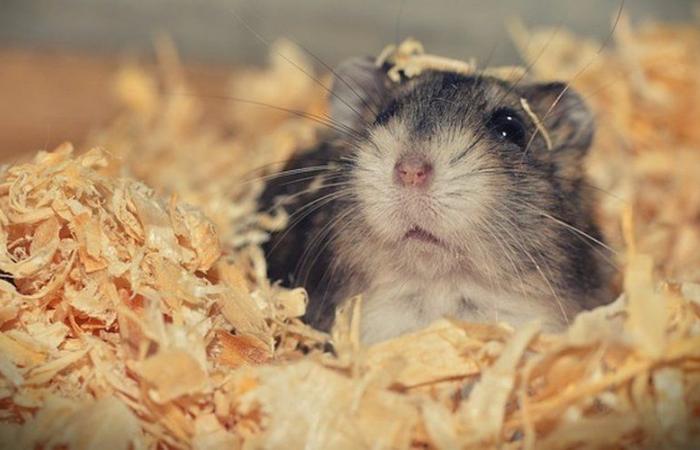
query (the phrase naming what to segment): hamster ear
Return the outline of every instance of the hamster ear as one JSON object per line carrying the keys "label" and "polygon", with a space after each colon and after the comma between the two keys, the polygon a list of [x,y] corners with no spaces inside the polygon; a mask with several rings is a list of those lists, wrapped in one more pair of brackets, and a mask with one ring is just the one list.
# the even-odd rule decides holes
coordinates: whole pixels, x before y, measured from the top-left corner
{"label": "hamster ear", "polygon": [[593,115],[581,97],[572,89],[565,84],[560,82],[536,84],[524,87],[522,94],[537,117],[542,123],[552,142],[552,150],[572,150],[580,154],[586,153],[592,142],[595,128]]}
{"label": "hamster ear", "polygon": [[333,121],[351,129],[361,131],[362,125],[373,122],[378,111],[387,96],[390,82],[383,69],[376,66],[371,58],[358,58],[347,59],[336,67],[331,90],[330,103],[330,115]]}

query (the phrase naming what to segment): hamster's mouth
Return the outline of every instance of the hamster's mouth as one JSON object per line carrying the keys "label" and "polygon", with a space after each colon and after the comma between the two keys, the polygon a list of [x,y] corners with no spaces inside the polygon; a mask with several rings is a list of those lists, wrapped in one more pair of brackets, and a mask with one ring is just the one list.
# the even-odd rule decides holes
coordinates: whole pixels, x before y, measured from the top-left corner
{"label": "hamster's mouth", "polygon": [[424,229],[414,225],[408,230],[404,236],[404,239],[414,239],[423,242],[443,246],[443,242],[431,233]]}

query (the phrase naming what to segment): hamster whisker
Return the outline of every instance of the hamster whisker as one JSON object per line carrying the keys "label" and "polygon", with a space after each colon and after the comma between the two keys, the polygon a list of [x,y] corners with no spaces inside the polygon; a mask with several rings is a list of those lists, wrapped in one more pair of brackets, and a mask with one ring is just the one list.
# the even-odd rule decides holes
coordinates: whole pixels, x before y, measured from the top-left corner
{"label": "hamster whisker", "polygon": [[[485,174],[518,175],[528,175],[532,172],[524,169],[496,167],[486,167],[461,175],[456,176],[449,179],[448,182],[453,182],[463,178],[468,178],[476,175]],[[623,204],[627,202],[625,199],[615,194],[610,191],[600,187],[581,178],[577,177],[576,178],[553,174],[547,175],[555,179],[569,182],[574,181],[582,183],[586,187],[592,189],[608,196],[615,200],[622,202]]]}
{"label": "hamster whisker", "polygon": [[600,240],[572,225],[550,214],[538,207],[526,201],[522,201],[521,203],[535,212],[545,217],[579,235],[602,247],[612,253],[618,256],[618,252],[614,249]]}
{"label": "hamster whisker", "polygon": [[[265,182],[278,179],[293,175],[305,173],[314,173],[327,171],[332,172],[335,168],[332,164],[326,164],[328,165],[310,166],[295,169],[291,169],[269,174],[241,180],[236,184],[240,185],[261,181]],[[264,166],[255,169],[252,171],[262,170]],[[314,178],[321,175],[314,175],[309,178]],[[268,166],[280,164],[281,163],[273,163]],[[301,180],[299,179],[295,179],[292,182]]]}
{"label": "hamster whisker", "polygon": [[[504,92],[499,103],[501,103],[503,99],[507,98],[520,84],[527,76],[535,65],[545,53],[560,31],[562,27],[562,23],[559,23],[552,32],[545,43],[539,50],[537,55],[532,60],[527,62],[525,68],[520,76],[514,81],[506,92]],[[525,49],[519,49],[522,57],[526,53],[531,43],[529,40]],[[517,69],[515,67],[511,72],[511,77]]]}
{"label": "hamster whisker", "polygon": [[513,258],[512,249],[509,244],[498,232],[499,228],[503,232],[510,234],[504,227],[500,226],[497,222],[493,222],[494,227],[488,224],[488,222],[484,221],[483,225],[488,233],[492,236],[494,240],[501,249],[503,255],[507,258],[515,273],[519,282],[519,288],[524,297],[527,295],[524,288],[524,283],[521,270]]}
{"label": "hamster whisker", "polygon": [[[380,113],[373,107],[369,101],[358,92],[356,88],[349,83],[348,78],[342,76],[332,67],[319,57],[304,46],[297,42],[291,41],[303,51],[332,74],[334,78],[342,82],[361,103],[368,110],[375,116],[376,116]],[[337,93],[333,96],[340,99]],[[349,107],[348,103],[342,102],[347,106]],[[356,80],[349,79],[354,82]],[[360,117],[362,119],[361,114]]]}
{"label": "hamster whisker", "polygon": [[[508,235],[509,240],[505,242],[512,244],[511,250],[515,252],[520,251],[527,251],[525,248],[525,244],[515,237],[510,229],[505,225],[495,221],[494,226],[499,229],[503,232]],[[517,274],[520,281],[520,289],[524,296],[526,296],[525,282],[523,278],[523,273],[519,265],[517,269]]]}
{"label": "hamster whisker", "polygon": [[348,186],[352,183],[348,181],[340,181],[335,183],[329,183],[316,187],[310,187],[306,189],[296,192],[292,194],[282,196],[279,201],[267,208],[264,212],[270,212],[275,209],[285,205],[285,203],[311,193],[317,192],[329,188],[333,188],[337,187]]}
{"label": "hamster whisker", "polygon": [[[463,236],[457,243],[458,247],[466,249],[467,253],[472,255],[478,252],[478,260],[482,261],[487,260],[489,254],[480,233],[474,233],[473,235]],[[499,273],[491,265],[479,268],[484,272],[486,281],[494,288],[503,289],[499,281]],[[470,217],[465,217],[464,219],[469,227],[473,229],[479,227],[486,225],[481,221],[475,221]],[[449,208],[449,206],[437,199],[434,201],[439,204],[443,208]],[[470,203],[474,203],[470,197],[466,197]],[[449,221],[451,226],[457,225],[453,221]],[[462,253],[459,249],[455,249],[456,254]],[[476,247],[472,248],[472,243]]]}
{"label": "hamster whisker", "polygon": [[[297,183],[301,183],[307,181],[312,181],[317,179],[320,177],[324,177],[324,181],[334,181],[334,179],[341,179],[342,174],[338,173],[335,170],[326,174],[322,173],[320,174],[310,175],[298,178],[293,179],[285,182],[279,183],[280,187],[286,186],[293,185]],[[321,189],[325,186],[321,185],[321,186],[314,188],[317,189]]]}
{"label": "hamster whisker", "polygon": [[[596,52],[586,64],[574,74],[572,78],[567,81],[565,86],[556,98],[540,120],[542,123],[546,123],[546,121],[564,96],[570,89],[574,81],[586,72],[609,44],[612,40],[615,31],[621,19],[625,4],[625,0],[621,0],[613,25],[609,33]],[[523,152],[523,156],[527,153],[537,135],[540,133],[540,129],[536,129],[535,133],[532,134]]]}
{"label": "hamster whisker", "polygon": [[[352,188],[348,188],[344,189],[336,190],[328,194],[324,195],[306,203],[297,209],[290,215],[290,219],[293,218],[310,207],[319,208],[324,206],[329,203],[333,201],[341,198],[353,192],[355,190]],[[311,210],[315,211],[316,209]]]}
{"label": "hamster whisker", "polygon": [[531,261],[535,266],[537,270],[548,287],[555,299],[559,308],[563,318],[568,326],[570,323],[570,319],[563,305],[563,303],[558,293],[556,292],[551,283],[540,266],[532,255],[528,250],[524,249],[523,250],[525,254]]}
{"label": "hamster whisker", "polygon": [[339,190],[323,196],[307,203],[292,213],[289,217],[290,221],[294,217],[294,221],[288,224],[277,243],[270,249],[270,253],[274,252],[279,244],[284,241],[284,239],[290,231],[300,224],[302,220],[311,214],[335,200],[341,199],[345,197],[349,197],[353,191],[352,187],[344,190]]}
{"label": "hamster whisker", "polygon": [[484,139],[487,134],[486,132],[480,132],[471,144],[458,155],[450,159],[450,164],[454,164],[459,161],[463,158],[472,150]]}
{"label": "hamster whisker", "polygon": [[[542,268],[530,251],[530,250],[520,243],[519,240],[508,231],[508,233],[514,243],[519,244],[519,248],[523,253],[531,262],[534,266],[546,285],[548,289],[556,301],[561,314],[566,323],[569,324],[570,320],[559,295],[551,283],[550,279],[545,274]],[[517,229],[517,226],[511,219],[494,208],[490,208],[493,213],[509,224],[513,229]],[[515,214],[515,212],[506,204],[503,205],[510,215]],[[546,271],[550,272],[549,268],[546,266],[548,270]],[[546,261],[542,261],[543,265]]]}
{"label": "hamster whisker", "polygon": [[[333,238],[328,238],[333,231],[340,232],[349,225],[346,224],[337,229],[338,225],[343,223],[347,219],[356,212],[359,207],[355,206],[349,208],[337,216],[323,227],[314,237],[302,254],[295,272],[300,277],[304,273],[302,285],[307,285],[308,279],[311,270],[320,256],[330,244]],[[309,259],[312,253],[316,253],[313,259]]]}
{"label": "hamster whisker", "polygon": [[171,91],[170,95],[190,96],[198,98],[213,100],[229,101],[267,108],[277,111],[282,112],[308,120],[324,126],[344,136],[356,139],[362,138],[358,132],[343,124],[334,120],[326,114],[320,115],[309,113],[308,112],[274,105],[260,101],[221,94],[222,95],[193,93],[189,92]]}
{"label": "hamster whisker", "polygon": [[[347,107],[357,116],[361,123],[366,124],[362,113],[352,106],[352,104],[340,96],[329,87],[324,84],[321,80],[316,77],[303,68],[300,64],[296,62],[291,58],[274,48],[271,44],[269,40],[264,37],[261,33],[256,30],[233,9],[229,7],[229,12],[258,40],[273,52],[314,82],[331,96],[335,98]],[[307,52],[303,47],[299,46],[301,48],[308,54],[314,58],[318,57]],[[299,45],[297,43],[292,41],[295,45]]]}
{"label": "hamster whisker", "polygon": [[[331,292],[330,285],[331,287],[331,282],[337,274],[338,266],[337,264],[327,264],[319,280],[321,286],[325,285],[321,299],[320,298],[320,303],[325,305],[328,300],[328,296]],[[306,286],[310,275],[318,259],[332,242],[332,239],[327,239],[323,246],[323,247],[318,250],[317,254],[312,263],[308,264],[304,278],[304,281],[303,285]],[[347,224],[337,229],[337,233],[341,233],[350,227]],[[328,283],[324,283],[325,280]]]}
{"label": "hamster whisker", "polygon": [[601,250],[601,248],[611,253],[616,256],[619,255],[619,252],[598,239],[574,226],[563,221],[523,201],[523,204],[530,208],[534,212],[552,221],[556,224],[571,232],[588,245],[601,257],[614,268],[619,269],[618,264],[607,254]]}

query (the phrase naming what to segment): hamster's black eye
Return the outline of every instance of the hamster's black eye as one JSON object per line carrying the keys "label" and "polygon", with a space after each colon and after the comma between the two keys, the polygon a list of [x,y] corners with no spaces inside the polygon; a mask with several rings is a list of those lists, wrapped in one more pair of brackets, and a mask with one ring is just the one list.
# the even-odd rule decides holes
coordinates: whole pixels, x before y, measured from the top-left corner
{"label": "hamster's black eye", "polygon": [[525,146],[526,130],[522,121],[515,111],[505,108],[494,111],[487,124],[488,128],[497,138],[517,145],[521,148]]}

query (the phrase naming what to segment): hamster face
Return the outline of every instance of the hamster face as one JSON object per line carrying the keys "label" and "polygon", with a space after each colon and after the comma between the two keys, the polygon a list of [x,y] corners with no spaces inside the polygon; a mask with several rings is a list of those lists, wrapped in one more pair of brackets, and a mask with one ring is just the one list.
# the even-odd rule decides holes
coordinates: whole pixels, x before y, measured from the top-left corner
{"label": "hamster face", "polygon": [[[592,117],[577,95],[561,84],[517,86],[490,77],[468,76],[445,72],[428,72],[371,98],[376,102],[368,125],[363,128],[363,138],[354,142],[347,172],[352,197],[345,203],[345,211],[353,211],[334,234],[338,263],[370,276],[390,270],[428,283],[437,279],[468,278],[502,292],[516,291],[525,296],[569,294],[582,283],[576,277],[586,272],[577,255],[590,249],[571,229],[598,237],[597,229],[591,228],[587,201],[581,194],[582,173],[581,160],[592,139]],[[535,124],[540,118],[547,124],[551,149]],[[539,119],[532,118],[526,109],[530,109]]]}
{"label": "hamster face", "polygon": [[[591,192],[586,186],[582,163],[593,136],[593,117],[578,95],[562,83],[511,83],[493,77],[430,71],[400,82],[389,81],[383,68],[366,59],[352,59],[338,67],[330,101],[330,122],[335,132],[316,149],[301,155],[288,164],[292,179],[267,187],[264,199],[282,198],[300,218],[290,232],[274,238],[269,247],[285,250],[267,253],[272,279],[289,279],[307,288],[311,297],[305,320],[325,330],[333,322],[335,307],[350,296],[363,294],[362,335],[365,342],[374,342],[421,327],[440,317],[449,316],[474,321],[507,321],[515,326],[536,318],[553,330],[570,321],[576,312],[610,300],[606,293],[607,275],[601,263],[601,238],[593,218]],[[306,168],[330,165],[315,189],[303,183]]]}
{"label": "hamster face", "polygon": [[537,201],[528,194],[532,191],[545,191],[545,186],[537,187],[544,175],[526,168],[533,163],[525,150],[531,131],[522,114],[517,112],[518,97],[492,81],[439,74],[431,76],[403,88],[389,103],[369,129],[367,140],[357,146],[356,159],[351,178],[365,229],[355,231],[372,237],[375,244],[386,250],[394,264],[405,266],[403,270],[427,277],[462,270],[465,266],[480,267],[483,272],[503,270],[500,263],[507,263],[516,250],[512,242],[523,225],[522,203]]}

